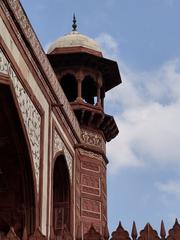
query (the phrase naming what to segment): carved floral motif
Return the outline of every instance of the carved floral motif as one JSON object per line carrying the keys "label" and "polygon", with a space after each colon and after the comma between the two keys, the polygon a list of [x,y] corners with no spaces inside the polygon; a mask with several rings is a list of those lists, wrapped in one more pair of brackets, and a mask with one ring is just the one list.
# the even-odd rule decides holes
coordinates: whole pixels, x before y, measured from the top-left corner
{"label": "carved floral motif", "polygon": [[85,144],[99,148],[105,152],[105,143],[103,137],[99,134],[83,129],[82,130],[82,131],[81,135],[82,139]]}
{"label": "carved floral motif", "polygon": [[57,132],[58,131],[54,130],[54,134],[53,147],[53,157],[55,157],[56,153],[60,152],[61,150],[64,153],[68,168],[70,176],[71,182],[72,180],[72,157],[67,148],[62,140],[60,136]]}
{"label": "carved floral motif", "polygon": [[39,182],[40,154],[40,141],[41,121],[41,117],[39,113],[30,98],[20,82],[11,66],[11,65],[6,58],[1,50],[0,51],[0,73],[7,74],[10,78],[14,87],[14,88],[19,106],[26,129],[30,144],[33,158],[35,173],[37,185],[37,191],[39,191]]}
{"label": "carved floral motif", "polygon": [[51,86],[62,104],[64,109],[70,120],[73,127],[76,131],[80,138],[80,130],[78,122],[75,116],[63,91],[49,62],[44,51],[41,46],[24,12],[20,4],[19,0],[7,0],[19,24],[31,46],[37,58],[40,62],[43,69],[46,74],[51,85]]}

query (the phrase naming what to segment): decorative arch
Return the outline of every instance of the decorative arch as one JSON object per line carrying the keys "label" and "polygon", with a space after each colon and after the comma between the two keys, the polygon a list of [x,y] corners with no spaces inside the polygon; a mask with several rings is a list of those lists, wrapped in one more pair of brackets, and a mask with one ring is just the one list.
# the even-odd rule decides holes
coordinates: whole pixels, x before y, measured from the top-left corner
{"label": "decorative arch", "polygon": [[54,129],[53,136],[53,158],[55,163],[56,158],[60,155],[64,155],[66,160],[67,165],[69,172],[70,180],[72,184],[72,157],[70,153],[64,143],[60,136],[59,132],[57,131],[59,130]]}
{"label": "decorative arch", "polygon": [[56,230],[54,227],[55,219],[54,221],[55,216],[54,205],[53,207],[54,200],[53,191],[54,177],[54,173],[57,161],[59,159],[63,157],[63,160],[67,170],[68,174],[70,194],[69,204],[70,208],[69,217],[70,225],[68,222],[68,225],[66,229],[68,229],[69,232],[72,232],[73,228],[73,210],[71,206],[72,206],[73,196],[72,188],[73,188],[72,180],[73,176],[73,159],[72,155],[62,139],[58,128],[54,121],[53,124],[53,158],[51,166],[51,231],[57,235],[58,234],[60,234],[61,230],[61,229]]}
{"label": "decorative arch", "polygon": [[76,100],[77,96],[77,81],[75,75],[71,73],[67,73],[61,77],[60,82],[62,88],[69,102],[74,102]]}
{"label": "decorative arch", "polygon": [[82,97],[84,100],[86,102],[90,104],[95,104],[97,100],[95,102],[95,98],[97,98],[97,83],[95,79],[90,75],[86,75],[83,81],[82,82]]}
{"label": "decorative arch", "polygon": [[0,224],[0,232],[6,234],[12,225],[18,237],[21,237],[23,232],[24,227],[26,227],[28,234],[32,234],[35,230],[36,218],[36,199],[37,201],[35,186],[35,175],[33,172],[32,161],[32,157],[30,153],[30,147],[28,141],[27,135],[23,126],[21,116],[15,99],[9,85],[1,84],[0,82],[0,123],[2,131],[0,133],[0,153],[1,157],[0,168],[0,217],[1,215]]}
{"label": "decorative arch", "polygon": [[[4,54],[0,48],[0,56],[1,60],[0,65],[0,75],[2,72],[2,77],[0,77],[0,82],[7,84],[10,87],[12,96],[16,107],[21,125],[26,140],[28,151],[29,149],[29,155],[31,160],[33,176],[34,176],[34,183],[36,198],[37,203],[37,195],[39,191],[40,157],[41,134],[42,116],[37,109],[40,109],[40,106],[38,102],[38,108],[35,106],[30,97],[30,94],[27,93],[27,88],[22,83],[22,79],[19,79],[17,74],[12,67],[11,64]],[[2,79],[5,78],[5,81]],[[42,114],[42,108],[41,111]]]}
{"label": "decorative arch", "polygon": [[92,78],[94,82],[97,82],[97,77],[98,77],[96,72],[91,69],[85,69],[84,72],[84,78],[88,77]]}
{"label": "decorative arch", "polygon": [[65,225],[70,231],[70,219],[71,191],[71,187],[69,171],[65,157],[62,153],[56,157],[54,164],[53,173],[53,186],[52,184],[53,192],[53,227],[55,235],[61,235]]}

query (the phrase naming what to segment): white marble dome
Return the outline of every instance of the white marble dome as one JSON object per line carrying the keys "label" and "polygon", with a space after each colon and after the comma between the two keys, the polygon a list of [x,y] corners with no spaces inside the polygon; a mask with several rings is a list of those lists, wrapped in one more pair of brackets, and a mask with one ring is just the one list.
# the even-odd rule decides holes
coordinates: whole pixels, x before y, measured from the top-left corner
{"label": "white marble dome", "polygon": [[96,41],[84,35],[83,35],[76,31],[73,31],[68,34],[62,37],[61,37],[55,41],[55,42],[51,44],[48,50],[48,53],[50,53],[54,51],[54,50],[59,48],[74,47],[82,47],[93,50],[98,52],[102,52]]}

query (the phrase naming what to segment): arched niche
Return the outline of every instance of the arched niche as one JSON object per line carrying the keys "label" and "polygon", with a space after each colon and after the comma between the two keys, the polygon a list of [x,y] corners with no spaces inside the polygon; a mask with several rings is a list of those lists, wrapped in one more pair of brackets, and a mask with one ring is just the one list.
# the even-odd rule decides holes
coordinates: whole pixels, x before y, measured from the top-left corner
{"label": "arched niche", "polygon": [[60,80],[61,87],[62,87],[65,94],[69,102],[74,102],[76,100],[77,96],[77,81],[74,75],[68,73],[64,75]]}
{"label": "arched niche", "polygon": [[35,201],[34,180],[32,169],[31,160],[26,139],[19,116],[18,111],[9,86],[8,85],[0,84],[0,128],[1,126],[0,135],[0,235],[6,235],[10,228],[12,226],[19,237],[22,237],[23,232],[25,225],[27,230],[28,234],[32,234],[35,229]]}
{"label": "arched niche", "polygon": [[69,231],[70,229],[70,179],[69,172],[66,161],[64,155],[59,155],[56,159],[54,167],[53,180],[53,221],[54,231],[55,235],[60,235],[65,224]]}
{"label": "arched niche", "polygon": [[85,76],[84,80],[82,82],[82,97],[84,101],[88,103],[93,105],[96,104],[97,92],[97,85],[94,79],[89,75],[87,76]]}

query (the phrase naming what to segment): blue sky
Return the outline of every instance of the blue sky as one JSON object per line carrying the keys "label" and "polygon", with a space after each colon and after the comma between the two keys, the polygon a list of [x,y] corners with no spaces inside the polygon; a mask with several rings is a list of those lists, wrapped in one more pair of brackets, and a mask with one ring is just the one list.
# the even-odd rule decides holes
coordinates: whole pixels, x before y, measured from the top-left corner
{"label": "blue sky", "polygon": [[162,218],[167,228],[172,226],[176,217],[180,219],[180,210],[179,206],[180,198],[180,98],[180,33],[179,29],[180,15],[180,0],[93,0],[89,1],[79,0],[75,1],[69,0],[39,0],[35,1],[21,0],[33,26],[44,48],[60,36],[70,32],[72,15],[75,11],[77,16],[79,32],[97,40],[103,50],[104,56],[114,59],[118,62],[122,77],[123,83],[111,92],[107,93],[106,100],[106,112],[115,116],[120,132],[117,138],[107,145],[107,153],[110,162],[108,166],[108,206],[110,231],[115,230],[120,219],[125,228],[131,229],[132,221],[136,221],[138,230],[142,229],[148,221],[158,230]]}

